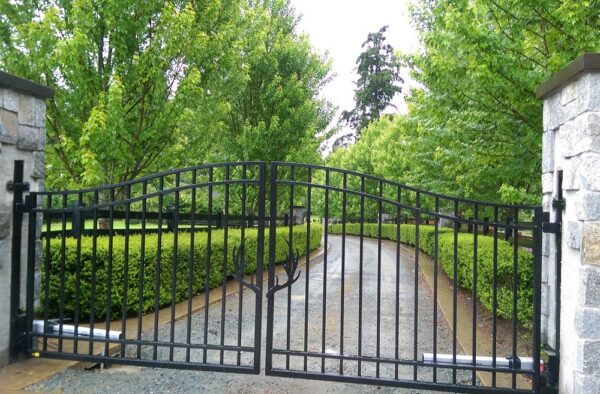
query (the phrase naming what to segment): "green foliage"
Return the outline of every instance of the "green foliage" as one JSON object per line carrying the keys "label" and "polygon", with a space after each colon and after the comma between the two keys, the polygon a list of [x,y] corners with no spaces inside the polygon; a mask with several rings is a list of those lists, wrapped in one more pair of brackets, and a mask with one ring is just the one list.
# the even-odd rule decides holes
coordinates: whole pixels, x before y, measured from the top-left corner
{"label": "green foliage", "polygon": [[[331,159],[349,165],[346,169],[371,168],[370,173],[427,190],[473,199],[509,203],[539,204],[541,193],[541,159],[542,103],[534,94],[540,83],[581,53],[600,51],[600,2],[557,0],[524,1],[506,0],[416,0],[412,10],[412,19],[419,33],[422,49],[418,54],[401,56],[417,84],[406,96],[408,115],[398,115],[390,122],[373,123],[362,131],[361,141],[346,149],[337,149],[336,155],[351,157]],[[364,144],[367,134],[374,134]],[[363,152],[373,150],[365,156]]]}
{"label": "green foliage", "polygon": [[[496,249],[497,315],[511,320],[513,312],[513,275],[514,247],[504,240],[498,240]],[[519,248],[517,252],[517,318],[525,326],[530,327],[532,323],[533,309],[533,257],[531,253]],[[487,310],[493,311],[494,249],[494,241],[492,237],[477,236],[477,297]],[[457,282],[460,287],[469,290],[473,290],[474,234],[458,233],[456,266]],[[438,260],[443,270],[450,279],[454,279],[454,232],[447,228],[440,228],[438,240]],[[434,256],[435,226],[419,225],[419,248],[430,256]],[[416,225],[402,224],[400,228],[400,243],[416,246]],[[382,224],[381,238],[397,241],[397,226],[393,224]],[[364,224],[363,236],[377,238],[379,235],[378,224]],[[360,224],[346,224],[346,235],[360,235]],[[335,234],[342,234],[342,224],[329,225],[329,232]]]}
{"label": "green foliage", "polygon": [[213,161],[302,159],[308,162],[321,162],[317,151],[321,139],[316,135],[325,129],[332,115],[330,105],[317,97],[329,71],[328,60],[316,54],[305,37],[295,32],[297,18],[287,0],[254,1],[250,0],[171,0],[167,1],[97,0],[62,1],[0,1],[0,69],[54,87],[57,96],[47,104],[47,184],[54,189],[76,188],[128,180],[150,172]]}
{"label": "green foliage", "polygon": [[[173,233],[162,234],[159,248],[158,234],[147,234],[143,243],[141,235],[131,235],[127,243],[124,236],[114,236],[111,243],[109,237],[81,237],[81,250],[78,256],[78,239],[64,238],[64,259],[62,241],[59,237],[50,241],[49,278],[42,263],[42,283],[49,279],[48,308],[49,316],[58,316],[62,299],[64,315],[72,317],[77,307],[82,319],[90,317],[92,305],[97,320],[105,318],[108,307],[108,295],[110,295],[110,319],[119,319],[123,314],[133,315],[138,313],[141,299],[143,313],[153,311],[156,302],[160,307],[170,304],[172,300],[171,290],[175,287],[175,303],[188,298],[190,269],[193,269],[191,294],[196,295],[206,289],[207,271],[209,288],[221,286],[223,279],[236,275],[232,252],[241,244],[241,233],[239,229],[229,229],[227,236],[227,259],[225,259],[224,230],[212,230],[210,246],[210,261],[207,261],[208,236],[206,232],[195,232],[193,251],[190,244],[190,234],[182,232],[178,234],[176,246]],[[256,271],[257,245],[257,229],[245,229],[245,273],[250,274]],[[288,251],[289,227],[279,227],[277,233],[275,260],[279,263],[285,261]],[[294,226],[291,241],[294,250],[306,251],[306,226]],[[314,250],[320,245],[322,229],[319,224],[311,223],[310,249]],[[265,230],[264,264],[266,269],[268,258],[269,232]],[[79,303],[76,303],[77,283],[79,283]],[[41,299],[45,303],[46,295],[42,294]],[[77,275],[79,269],[79,282]]]}
{"label": "green foliage", "polygon": [[397,93],[401,92],[401,87],[396,84],[404,82],[399,74],[400,63],[394,54],[393,47],[386,42],[385,33],[388,26],[384,26],[377,32],[368,34],[368,38],[362,45],[363,51],[359,56],[356,61],[359,78],[356,83],[355,98],[355,108],[350,111],[344,111],[341,116],[341,120],[357,131],[357,137],[360,138],[361,131],[372,121],[378,119],[382,112],[390,105],[392,100]]}

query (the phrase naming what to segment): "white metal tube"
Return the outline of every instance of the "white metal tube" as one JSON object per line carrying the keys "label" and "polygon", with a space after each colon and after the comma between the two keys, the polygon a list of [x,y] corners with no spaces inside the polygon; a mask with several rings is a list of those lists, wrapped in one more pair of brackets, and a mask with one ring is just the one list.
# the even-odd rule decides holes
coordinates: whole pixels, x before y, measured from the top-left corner
{"label": "white metal tube", "polygon": [[[487,356],[475,356],[475,365],[482,367],[493,367],[493,357]],[[444,354],[438,353],[436,356],[436,363],[441,364],[454,364],[454,356],[451,354]],[[512,358],[508,357],[496,357],[496,367],[501,368],[512,368]],[[519,357],[520,363],[520,369],[527,370],[533,370],[533,357]],[[469,355],[456,355],[456,364],[465,365],[473,365],[473,357]],[[425,362],[434,362],[434,353],[422,353],[422,360]],[[543,361],[540,359],[540,365],[543,369]]]}
{"label": "white metal tube", "polygon": [[[92,333],[89,327],[77,326],[77,337],[81,336],[102,338],[106,338],[107,330],[95,328]],[[44,330],[44,320],[33,320],[33,332],[37,334],[42,334],[49,330]],[[76,332],[76,326],[72,325],[62,324],[62,333],[71,336],[75,336]],[[122,339],[122,332],[111,330],[108,333],[108,338],[112,340],[117,340]],[[49,321],[47,327],[52,329],[52,333],[57,334],[60,330],[60,324]]]}

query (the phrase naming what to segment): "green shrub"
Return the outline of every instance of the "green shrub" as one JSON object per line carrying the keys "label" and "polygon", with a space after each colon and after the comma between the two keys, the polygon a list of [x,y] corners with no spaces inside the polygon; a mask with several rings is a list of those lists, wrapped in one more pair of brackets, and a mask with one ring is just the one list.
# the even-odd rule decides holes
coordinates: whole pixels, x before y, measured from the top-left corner
{"label": "green shrub", "polygon": [[[512,318],[513,310],[513,271],[514,249],[508,242],[499,239],[497,245],[497,315],[508,319]],[[531,326],[533,311],[533,258],[532,254],[520,248],[517,252],[518,269],[517,274],[518,281],[517,292],[517,317],[520,322],[527,327]],[[493,282],[494,252],[493,237],[479,235],[478,239],[477,252],[477,298],[489,311],[493,311]],[[458,233],[457,238],[457,260],[456,269],[458,286],[468,290],[473,290],[474,234]],[[438,240],[438,260],[443,270],[450,279],[454,279],[454,231],[448,228],[440,228]],[[419,225],[419,248],[432,257],[434,253],[435,227],[428,225]],[[400,242],[410,245],[415,246],[416,242],[416,225],[402,224],[400,228]],[[396,224],[382,224],[381,234],[382,238],[396,241]],[[363,233],[366,237],[378,237],[378,224],[364,224]],[[360,224],[346,224],[346,235],[360,235]],[[329,225],[329,232],[335,234],[342,234],[342,224]]]}
{"label": "green shrub", "polygon": [[[64,238],[64,259],[63,254],[63,241],[60,237],[50,240],[48,309],[49,317],[59,316],[62,294],[63,316],[72,316],[78,305],[80,319],[87,319],[93,311],[96,319],[105,319],[108,306],[109,284],[110,288],[110,311],[111,319],[121,318],[124,305],[126,315],[138,314],[140,298],[142,303],[142,314],[154,310],[157,296],[159,308],[172,302],[171,290],[175,287],[175,303],[188,298],[190,270],[193,266],[192,295],[205,291],[206,285],[208,235],[204,232],[195,232],[193,252],[190,243],[190,233],[179,232],[176,247],[173,233],[162,233],[159,249],[157,234],[146,234],[142,256],[142,235],[129,235],[126,260],[126,241],[124,236],[112,236],[112,248],[108,237],[96,237],[96,248],[93,254],[93,237],[82,237],[79,257],[77,253],[78,240],[74,238]],[[240,229],[229,229],[227,236],[227,260],[224,259],[225,244],[224,230],[213,230],[211,234],[210,251],[210,273],[208,279],[208,288],[221,286],[224,277],[231,277],[236,273],[232,253],[241,243]],[[257,243],[258,233],[256,229],[245,229],[245,273],[252,273],[256,270]],[[279,227],[277,233],[275,259],[278,264],[285,261],[288,251],[289,227]],[[293,226],[292,245],[302,253],[306,247],[306,226]],[[322,229],[319,224],[311,223],[310,250],[318,248],[321,241]],[[269,230],[265,229],[264,266],[265,272],[268,265]],[[42,285],[46,281],[45,256],[42,265]],[[79,302],[77,306],[77,269],[79,265]],[[41,301],[45,303],[46,295],[42,294]],[[222,270],[225,263],[225,276]]]}

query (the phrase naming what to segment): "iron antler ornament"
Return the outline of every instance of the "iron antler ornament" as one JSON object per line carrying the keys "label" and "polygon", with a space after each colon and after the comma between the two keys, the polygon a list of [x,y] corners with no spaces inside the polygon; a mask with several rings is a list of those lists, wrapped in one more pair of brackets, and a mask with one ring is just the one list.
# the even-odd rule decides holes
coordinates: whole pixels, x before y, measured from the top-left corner
{"label": "iron antler ornament", "polygon": [[[273,297],[274,293],[284,288],[289,287],[299,279],[301,271],[296,272],[298,266],[299,258],[299,253],[297,249],[296,250],[295,255],[291,255],[291,256],[286,253],[286,259],[283,264],[282,264],[287,275],[287,279],[285,283],[279,285],[279,278],[277,275],[275,278],[275,286],[269,289],[266,294],[267,298]],[[292,249],[289,240],[286,239],[288,245],[288,249]]]}
{"label": "iron antler ornament", "polygon": [[239,282],[244,286],[250,289],[257,295],[260,291],[260,290],[253,282],[249,283],[244,279],[244,275],[246,270],[245,253],[245,245],[246,239],[243,239],[241,242],[239,247],[233,249],[233,259],[236,277]]}

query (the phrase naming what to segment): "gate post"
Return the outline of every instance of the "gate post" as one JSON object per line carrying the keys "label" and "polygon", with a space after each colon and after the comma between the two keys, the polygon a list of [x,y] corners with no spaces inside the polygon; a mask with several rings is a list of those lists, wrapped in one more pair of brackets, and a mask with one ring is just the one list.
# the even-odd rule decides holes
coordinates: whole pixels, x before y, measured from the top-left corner
{"label": "gate post", "polygon": [[29,190],[38,191],[43,189],[45,132],[45,99],[53,96],[54,90],[0,71],[0,290],[2,294],[0,298],[0,368],[17,355],[13,346],[21,331],[24,323],[20,311],[25,310],[26,302],[27,244],[28,220],[22,220],[21,213],[16,213],[25,188],[25,183],[29,183]]}
{"label": "gate post", "polygon": [[560,393],[588,393],[600,391],[600,115],[600,54],[584,54],[569,64],[539,87],[536,95],[544,101],[542,149],[542,182],[544,211],[550,213],[550,222],[562,222],[562,226],[549,226],[543,238],[542,285],[542,334],[547,343],[557,351],[560,360],[559,383]]}

